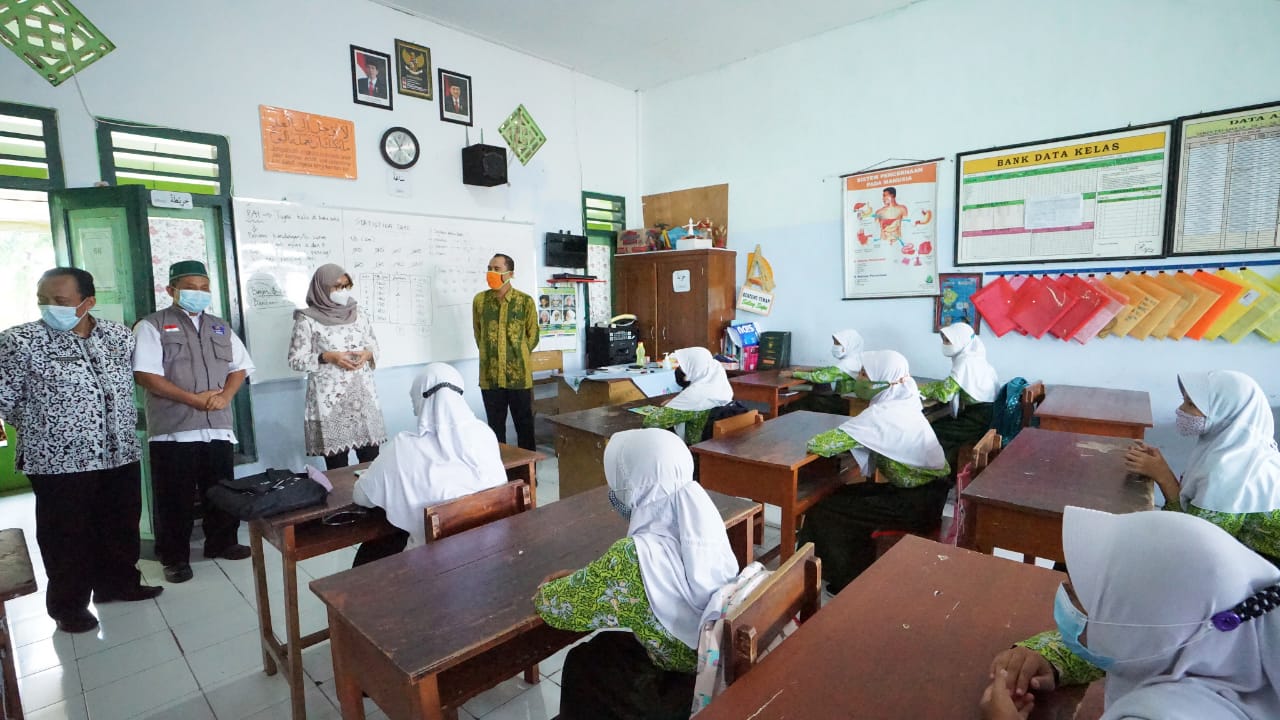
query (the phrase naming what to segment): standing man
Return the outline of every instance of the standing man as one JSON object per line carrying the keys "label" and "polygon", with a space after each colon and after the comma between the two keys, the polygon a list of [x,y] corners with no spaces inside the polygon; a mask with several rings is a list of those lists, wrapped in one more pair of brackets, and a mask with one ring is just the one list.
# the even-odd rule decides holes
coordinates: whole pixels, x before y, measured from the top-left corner
{"label": "standing man", "polygon": [[530,353],[540,340],[537,311],[532,297],[513,288],[511,282],[514,272],[514,260],[505,254],[497,254],[489,261],[486,278],[489,289],[476,295],[473,302],[473,331],[479,351],[480,377],[479,381],[488,424],[502,444],[506,442],[506,420],[509,406],[516,430],[519,448],[535,450],[532,402],[533,398]]}
{"label": "standing man", "polygon": [[0,335],[0,414],[19,428],[15,466],[29,476],[36,498],[36,537],[48,578],[46,610],[62,632],[87,633],[99,625],[88,609],[91,595],[97,603],[144,600],[156,597],[164,588],[141,585],[138,569],[141,500],[140,445],[137,435],[131,371],[134,339],[125,326],[90,315],[96,301],[92,274],[76,268],[55,268],[43,273],[36,292],[42,320],[15,326]]}
{"label": "standing man", "polygon": [[[231,400],[254,368],[244,346],[224,320],[205,312],[211,301],[210,282],[204,263],[188,259],[171,265],[167,290],[175,304],[141,320],[133,329],[138,344],[133,366],[136,383],[146,390],[146,406],[156,523],[156,552],[169,582],[182,583],[194,576],[189,563],[195,501],[222,480],[233,478],[233,443]],[[204,557],[240,560],[250,556],[249,548],[237,542],[238,519],[207,502],[203,504]]]}

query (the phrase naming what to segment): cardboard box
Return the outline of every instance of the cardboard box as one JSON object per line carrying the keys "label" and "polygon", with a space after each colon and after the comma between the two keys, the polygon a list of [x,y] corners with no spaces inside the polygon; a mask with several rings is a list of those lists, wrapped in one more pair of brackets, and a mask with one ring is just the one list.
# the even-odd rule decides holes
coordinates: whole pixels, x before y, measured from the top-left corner
{"label": "cardboard box", "polygon": [[656,250],[658,246],[659,236],[653,229],[641,229],[625,230],[618,234],[616,254],[627,254],[645,252]]}
{"label": "cardboard box", "polygon": [[713,241],[709,238],[687,236],[677,240],[676,245],[676,250],[687,250],[710,249],[713,247]]}

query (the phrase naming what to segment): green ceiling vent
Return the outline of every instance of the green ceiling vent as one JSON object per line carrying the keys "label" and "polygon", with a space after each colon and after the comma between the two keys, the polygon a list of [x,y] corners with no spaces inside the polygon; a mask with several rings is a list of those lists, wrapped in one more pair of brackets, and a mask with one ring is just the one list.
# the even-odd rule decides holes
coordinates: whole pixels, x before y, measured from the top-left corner
{"label": "green ceiling vent", "polygon": [[0,41],[55,87],[116,48],[69,0],[0,0]]}

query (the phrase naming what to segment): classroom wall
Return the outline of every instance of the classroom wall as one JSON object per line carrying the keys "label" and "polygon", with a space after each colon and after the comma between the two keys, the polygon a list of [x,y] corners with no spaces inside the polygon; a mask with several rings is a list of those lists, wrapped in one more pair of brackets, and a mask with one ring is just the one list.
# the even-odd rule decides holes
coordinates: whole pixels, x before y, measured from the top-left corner
{"label": "classroom wall", "polygon": [[[77,5],[118,47],[79,77],[87,112],[73,82],[54,88],[6,51],[0,59],[0,99],[57,109],[68,186],[88,186],[100,179],[93,116],[226,135],[229,139],[235,196],[323,205],[533,222],[541,259],[541,238],[546,231],[581,229],[580,194],[584,189],[626,196],[629,213],[639,222],[637,94],[545,61],[364,0],[270,0],[194,3],[159,0],[77,0]],[[459,150],[465,145],[466,127],[439,121],[438,102],[395,95],[393,112],[351,102],[349,44],[391,54],[397,37],[431,48],[433,65],[472,76],[475,119],[469,139],[505,146],[496,128],[522,102],[549,139],[526,167],[509,154],[509,185],[489,188],[462,185]],[[263,171],[257,105],[266,104],[355,120],[359,179],[354,181]],[[303,382],[296,380],[251,385],[262,465],[300,467],[302,459]],[[411,171],[412,198],[394,198],[387,193],[388,168],[376,148],[383,132],[394,124],[413,130],[424,152]],[[390,433],[413,426],[407,389],[417,367],[378,370],[377,382]],[[478,372],[475,360],[456,363],[471,384]],[[467,398],[479,415],[484,412],[473,387]],[[517,272],[547,276],[541,269],[520,267]],[[568,354],[565,365],[577,368],[579,355]]]}
{"label": "classroom wall", "polygon": [[[772,265],[778,287],[772,316],[738,315],[766,328],[793,331],[793,361],[828,364],[831,331],[857,327],[870,348],[895,348],[907,355],[916,374],[943,377],[950,367],[932,330],[933,299],[842,301],[840,176],[892,158],[925,159],[943,156],[938,203],[940,271],[953,271],[955,153],[1169,119],[1179,115],[1280,100],[1280,45],[1274,39],[1280,24],[1280,4],[1272,0],[1053,0],[1031,3],[1014,0],[929,0],[641,94],[641,191],[646,194],[723,182],[730,184],[730,246],[738,251],[738,281],[745,277],[746,254],[758,243]],[[1175,372],[1227,368],[1248,372],[1264,386],[1273,406],[1280,405],[1280,348],[1254,335],[1238,344],[1101,339],[1084,346],[1010,335],[997,339],[984,328],[981,336],[1003,380],[1015,375],[1049,382],[1149,390],[1157,426],[1147,439],[1174,449],[1168,454],[1175,467],[1183,463],[1189,444],[1175,440],[1172,411],[1180,401]],[[1261,269],[1270,277],[1280,268]]]}

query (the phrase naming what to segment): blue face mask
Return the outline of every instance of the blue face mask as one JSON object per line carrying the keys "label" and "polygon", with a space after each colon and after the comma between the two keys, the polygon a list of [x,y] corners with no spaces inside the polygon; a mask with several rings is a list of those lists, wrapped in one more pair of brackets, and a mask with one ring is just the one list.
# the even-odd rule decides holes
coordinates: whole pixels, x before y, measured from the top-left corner
{"label": "blue face mask", "polygon": [[183,309],[191,313],[198,313],[202,312],[210,305],[212,297],[210,292],[190,289],[183,289],[179,291],[178,300],[178,305]]}
{"label": "blue face mask", "polygon": [[1065,585],[1061,585],[1055,597],[1054,616],[1064,643],[1070,651],[1098,668],[1106,670],[1116,661],[1112,658],[1096,654],[1083,645],[1078,639],[1084,633],[1088,620],[1087,616],[1074,606],[1067,592]]}
{"label": "blue face mask", "polygon": [[72,307],[53,305],[40,305],[39,309],[43,320],[48,326],[57,331],[69,331],[79,323],[80,317],[76,315],[79,305]]}
{"label": "blue face mask", "polygon": [[613,490],[609,488],[608,495],[609,501],[614,510],[625,520],[630,521],[632,509],[628,506],[624,505],[617,497]]}

